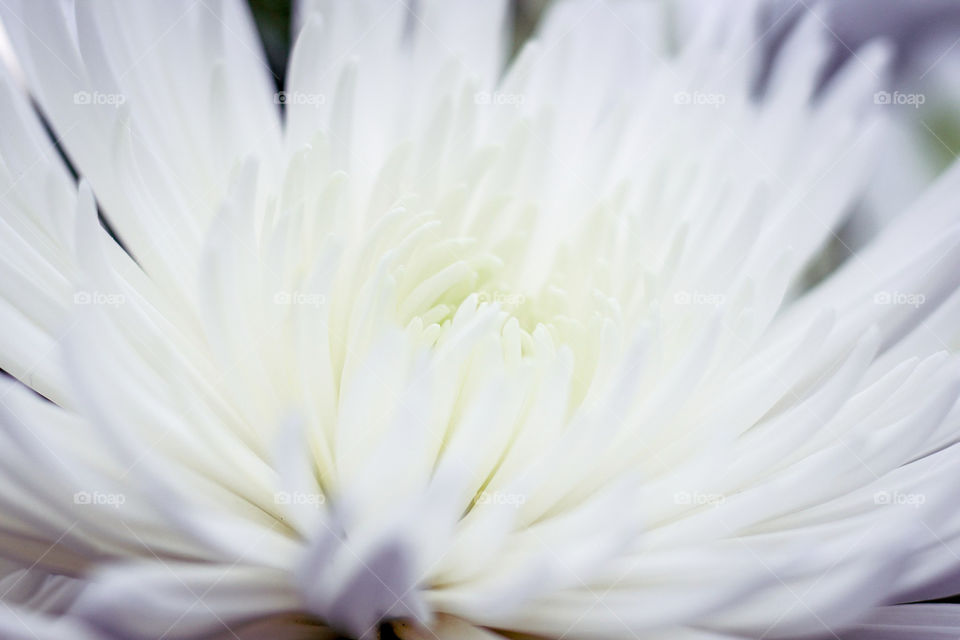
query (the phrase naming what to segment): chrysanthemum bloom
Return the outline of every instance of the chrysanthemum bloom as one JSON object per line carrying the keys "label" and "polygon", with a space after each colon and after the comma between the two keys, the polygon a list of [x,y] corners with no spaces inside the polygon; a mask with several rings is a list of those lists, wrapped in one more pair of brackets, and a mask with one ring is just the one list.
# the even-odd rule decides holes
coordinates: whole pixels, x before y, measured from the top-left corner
{"label": "chrysanthemum bloom", "polygon": [[706,2],[692,15],[680,3],[572,1],[554,6],[537,35],[505,69],[504,1],[334,1],[305,6],[284,92],[274,93],[250,19],[240,1],[52,2],[2,0],[0,9],[32,97],[80,178],[70,174],[25,93],[6,79],[0,97],[0,366],[16,378],[3,384],[0,425],[0,554],[4,555],[0,633],[5,638],[370,638],[390,627],[403,638],[771,638],[849,635],[876,629],[945,633],[960,621],[950,607],[880,608],[960,592],[958,359],[960,169],[954,169],[867,247],[812,289],[803,274],[856,201],[883,146],[882,45],[867,45],[821,87],[820,71],[831,35],[815,17],[800,21],[763,80],[756,9],[749,2]]}

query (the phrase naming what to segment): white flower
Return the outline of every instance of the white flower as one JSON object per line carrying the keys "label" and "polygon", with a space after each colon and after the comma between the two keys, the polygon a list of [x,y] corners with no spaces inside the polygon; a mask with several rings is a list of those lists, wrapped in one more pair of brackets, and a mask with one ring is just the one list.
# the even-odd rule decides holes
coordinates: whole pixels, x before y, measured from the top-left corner
{"label": "white flower", "polygon": [[22,90],[5,77],[0,85],[0,366],[15,377],[0,390],[0,635],[6,638],[277,638],[374,637],[384,622],[403,638],[626,638],[797,637],[885,627],[960,626],[953,609],[876,608],[960,592],[960,512],[956,510],[959,429],[960,247],[956,167],[866,248],[810,292],[797,284],[858,197],[884,141],[878,91],[886,49],[870,44],[817,92],[830,34],[814,15],[793,29],[764,86],[756,84],[762,57],[754,2],[707,2],[667,20],[675,5],[657,2],[565,2],[552,8],[541,30],[501,75],[507,48],[504,0],[328,1],[305,7],[282,96],[271,85],[250,18],[240,1],[49,2],[2,0],[0,10],[31,93],[81,180],[76,184]]}

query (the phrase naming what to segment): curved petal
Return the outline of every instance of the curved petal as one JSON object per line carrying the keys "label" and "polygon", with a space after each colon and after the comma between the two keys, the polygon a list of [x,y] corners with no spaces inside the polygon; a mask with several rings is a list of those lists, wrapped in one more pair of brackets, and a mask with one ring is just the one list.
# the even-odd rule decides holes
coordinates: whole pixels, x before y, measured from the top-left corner
{"label": "curved petal", "polygon": [[912,604],[885,607],[877,609],[857,625],[845,631],[843,637],[853,640],[945,640],[956,637],[960,628],[960,606],[947,604]]}

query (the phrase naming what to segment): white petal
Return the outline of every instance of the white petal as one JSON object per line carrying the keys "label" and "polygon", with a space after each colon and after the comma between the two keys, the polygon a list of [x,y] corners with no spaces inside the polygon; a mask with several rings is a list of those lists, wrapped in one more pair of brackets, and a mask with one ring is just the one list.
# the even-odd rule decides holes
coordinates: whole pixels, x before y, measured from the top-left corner
{"label": "white petal", "polygon": [[960,629],[960,606],[948,604],[914,604],[879,608],[857,625],[844,632],[843,637],[852,640],[944,640],[956,638]]}

